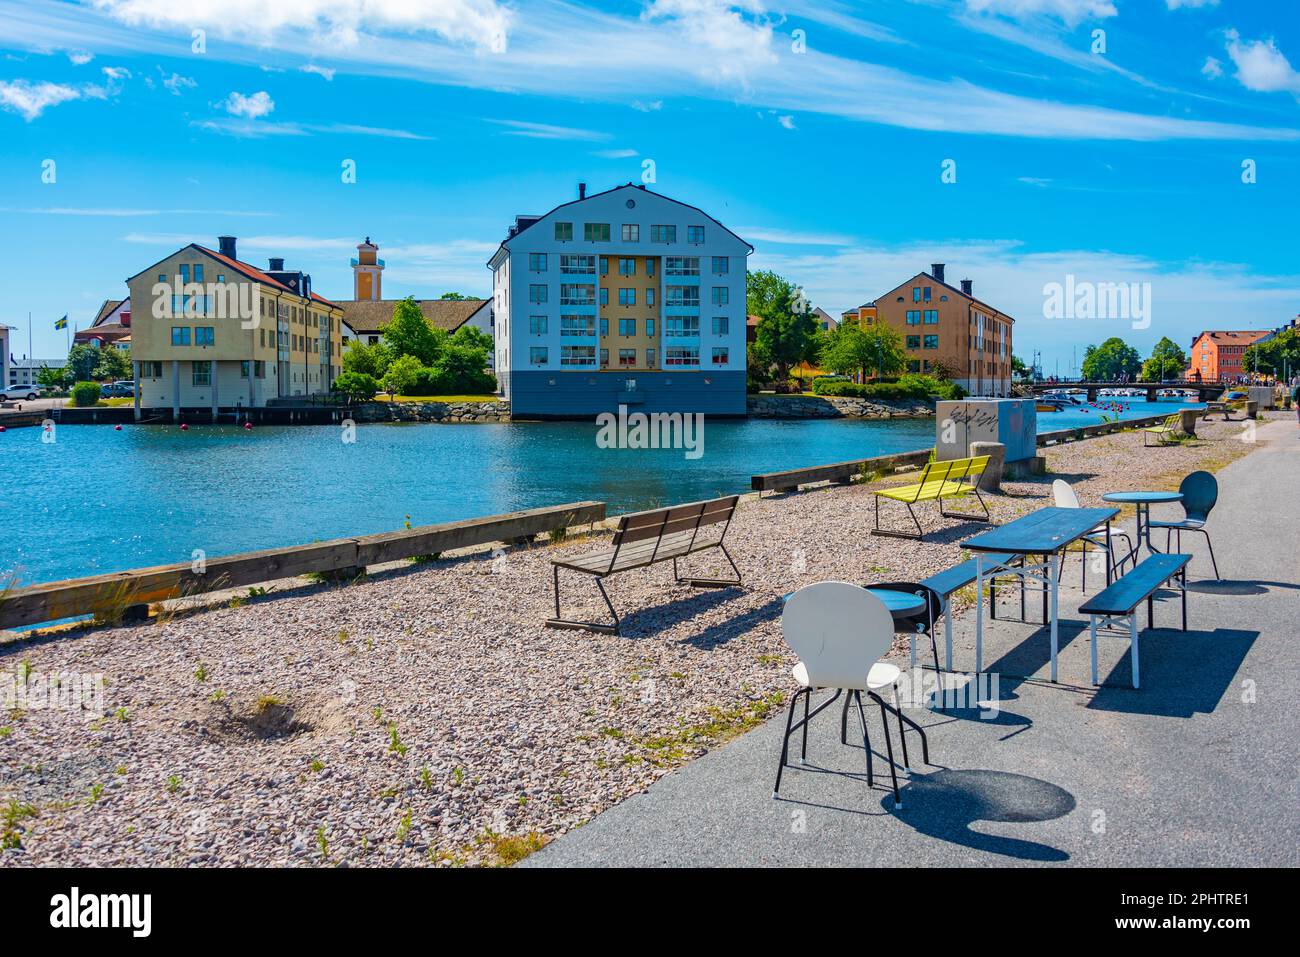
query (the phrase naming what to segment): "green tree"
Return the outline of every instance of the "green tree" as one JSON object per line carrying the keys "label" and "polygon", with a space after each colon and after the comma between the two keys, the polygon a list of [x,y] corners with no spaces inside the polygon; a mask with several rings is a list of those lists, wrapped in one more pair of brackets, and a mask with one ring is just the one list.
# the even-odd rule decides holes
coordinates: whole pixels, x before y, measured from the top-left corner
{"label": "green tree", "polygon": [[434,366],[445,348],[449,337],[447,333],[430,325],[416,301],[410,296],[396,304],[392,320],[381,329],[386,345],[394,357],[413,356],[423,365]]}
{"label": "green tree", "polygon": [[352,339],[342,357],[343,370],[368,375],[378,380],[382,377],[392,358],[391,350],[383,343],[368,345],[357,339]]}
{"label": "green tree", "polygon": [[99,380],[120,380],[133,378],[129,352],[121,349],[110,347],[105,347],[98,350],[99,358],[94,371],[94,377]]}
{"label": "green tree", "polygon": [[1030,374],[1031,370],[1020,357],[1013,355],[1011,363],[1012,374],[1013,378],[1027,378]]}
{"label": "green tree", "polygon": [[425,367],[418,358],[412,355],[400,355],[390,363],[382,379],[382,388],[391,395],[408,394],[420,377],[426,373]]}
{"label": "green tree", "polygon": [[64,370],[43,366],[36,372],[36,382],[41,388],[53,391],[60,391],[68,387],[69,380]]}
{"label": "green tree", "polygon": [[1154,347],[1150,356],[1142,365],[1140,376],[1143,381],[1162,381],[1166,379],[1181,378],[1187,366],[1187,357],[1181,348],[1168,337],[1163,337]]}
{"label": "green tree", "polygon": [[444,292],[440,297],[441,300],[464,301],[473,298],[458,292]]}
{"label": "green tree", "polygon": [[1300,331],[1295,328],[1287,328],[1267,341],[1258,342],[1248,347],[1242,355],[1242,370],[1288,379],[1300,372]]}
{"label": "green tree", "polygon": [[92,380],[99,361],[99,350],[85,344],[76,344],[69,350],[65,375],[69,381],[78,382]]}
{"label": "green tree", "polygon": [[333,391],[369,401],[379,390],[379,384],[375,378],[369,374],[355,371],[345,371],[337,377],[332,387]]}
{"label": "green tree", "polygon": [[819,345],[817,324],[812,314],[812,306],[803,296],[802,291],[791,282],[771,271],[748,272],[747,281],[747,312],[759,317],[755,342],[750,345],[751,357],[755,364],[775,369],[777,380],[787,380],[791,367],[802,361],[815,362]]}
{"label": "green tree", "polygon": [[864,327],[854,324],[842,324],[826,335],[818,361],[822,367],[839,374],[860,374],[864,382],[872,370],[879,376],[895,374],[904,370],[906,359],[902,337],[888,325],[875,324]]}
{"label": "green tree", "polygon": [[1110,337],[1099,346],[1090,344],[1086,349],[1081,370],[1084,379],[1090,381],[1116,381],[1123,375],[1134,376],[1141,370],[1141,359],[1137,350],[1129,346],[1117,337]]}
{"label": "green tree", "polygon": [[492,337],[476,327],[464,324],[452,335],[450,340],[452,345],[469,347],[480,349],[484,355],[484,362],[486,365],[486,356],[491,353],[494,348],[494,341]]}

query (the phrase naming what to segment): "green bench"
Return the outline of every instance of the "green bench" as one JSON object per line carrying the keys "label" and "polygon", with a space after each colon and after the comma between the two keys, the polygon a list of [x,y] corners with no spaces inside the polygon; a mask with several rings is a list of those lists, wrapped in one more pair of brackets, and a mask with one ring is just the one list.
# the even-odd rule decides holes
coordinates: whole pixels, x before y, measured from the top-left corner
{"label": "green bench", "polygon": [[[915,483],[878,490],[875,494],[875,527],[871,534],[922,540],[924,531],[912,507],[919,502],[934,501],[939,504],[940,512],[944,517],[961,518],[985,522],[990,521],[989,512],[979,493],[979,480],[988,464],[988,455],[971,458],[931,462],[924,467]],[[917,529],[916,533],[880,528],[880,502],[882,498],[904,503]],[[948,499],[963,497],[973,494],[984,512],[983,516],[946,512],[942,504]]]}

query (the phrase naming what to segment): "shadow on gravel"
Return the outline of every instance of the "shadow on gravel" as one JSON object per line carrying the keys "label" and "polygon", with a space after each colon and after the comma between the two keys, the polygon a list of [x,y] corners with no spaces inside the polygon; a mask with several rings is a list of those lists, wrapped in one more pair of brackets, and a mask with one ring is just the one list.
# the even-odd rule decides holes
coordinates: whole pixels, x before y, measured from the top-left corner
{"label": "shadow on gravel", "polygon": [[[1233,629],[1182,632],[1178,630],[1157,628],[1140,632],[1141,689],[1132,689],[1130,664],[1131,658],[1126,650],[1109,675],[1102,674],[1102,684],[1087,707],[1093,709],[1138,714],[1188,718],[1197,713],[1212,713],[1226,694],[1232,690],[1234,679],[1259,632]],[[1124,638],[1111,641],[1125,649]]]}
{"label": "shadow on gravel", "polygon": [[[743,586],[705,589],[692,588],[677,597],[666,590],[657,599],[660,603],[647,605],[625,612],[619,605],[619,598],[615,590],[619,578],[613,578],[610,595],[616,607],[620,607],[622,637],[635,639],[653,637],[679,624],[711,610],[743,595]],[[710,628],[709,632],[721,629],[730,630],[731,622],[741,619],[732,619],[727,622]],[[566,603],[570,599],[566,591]],[[699,639],[690,639],[692,644]]]}
{"label": "shadow on gravel", "polygon": [[1069,854],[1055,847],[1016,837],[983,833],[970,827],[976,822],[1037,823],[1059,818],[1075,810],[1076,801],[1072,794],[1056,785],[1033,777],[1014,773],[977,769],[973,770],[945,770],[912,778],[902,791],[903,811],[893,811],[893,796],[888,794],[881,803],[901,822],[930,837],[976,850],[1029,861],[1062,862],[1069,859]]}

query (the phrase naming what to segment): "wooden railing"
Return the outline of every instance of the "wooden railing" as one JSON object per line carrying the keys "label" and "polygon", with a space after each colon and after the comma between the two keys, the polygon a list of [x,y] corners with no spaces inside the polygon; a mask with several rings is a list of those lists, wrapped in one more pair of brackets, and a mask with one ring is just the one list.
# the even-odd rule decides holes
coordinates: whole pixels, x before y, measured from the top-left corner
{"label": "wooden railing", "polygon": [[376,564],[496,542],[510,542],[579,525],[604,521],[605,503],[585,501],[377,534],[211,558],[200,564],[180,563],[41,584],[0,591],[0,629],[90,615],[116,621],[129,608],[236,587],[247,586],[313,573],[342,576]]}

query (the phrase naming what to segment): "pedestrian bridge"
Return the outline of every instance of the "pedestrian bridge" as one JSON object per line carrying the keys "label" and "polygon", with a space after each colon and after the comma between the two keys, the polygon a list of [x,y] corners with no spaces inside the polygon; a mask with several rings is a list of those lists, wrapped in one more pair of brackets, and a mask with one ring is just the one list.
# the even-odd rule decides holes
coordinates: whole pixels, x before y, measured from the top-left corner
{"label": "pedestrian bridge", "polygon": [[1104,389],[1145,389],[1147,401],[1156,401],[1158,390],[1168,389],[1193,390],[1197,392],[1199,400],[1203,402],[1220,397],[1230,386],[1224,383],[1207,383],[1195,381],[1151,382],[1099,382],[1077,381],[1079,382],[1035,383],[1031,386],[1035,394],[1066,389],[1086,389],[1088,402],[1093,402],[1097,400],[1099,392]]}

